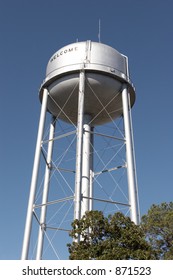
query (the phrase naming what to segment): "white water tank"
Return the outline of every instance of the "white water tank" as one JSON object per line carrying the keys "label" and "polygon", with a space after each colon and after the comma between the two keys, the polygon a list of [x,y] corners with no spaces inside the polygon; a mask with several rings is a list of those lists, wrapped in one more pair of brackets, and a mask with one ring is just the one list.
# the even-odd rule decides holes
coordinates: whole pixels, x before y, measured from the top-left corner
{"label": "white water tank", "polygon": [[92,125],[96,125],[103,124],[121,116],[123,114],[121,92],[123,83],[127,83],[129,88],[131,106],[133,106],[135,99],[135,92],[132,84],[129,78],[128,69],[128,61],[127,57],[123,55],[113,48],[107,45],[101,43],[89,41],[78,42],[65,46],[54,54],[50,59],[47,66],[46,77],[40,89],[40,99],[42,102],[42,95],[44,87],[48,88],[49,93],[47,109],[51,114],[67,122],[77,123],[78,100],[79,80],[79,74],[82,69],[85,71],[85,88],[84,113],[90,115],[92,120]]}

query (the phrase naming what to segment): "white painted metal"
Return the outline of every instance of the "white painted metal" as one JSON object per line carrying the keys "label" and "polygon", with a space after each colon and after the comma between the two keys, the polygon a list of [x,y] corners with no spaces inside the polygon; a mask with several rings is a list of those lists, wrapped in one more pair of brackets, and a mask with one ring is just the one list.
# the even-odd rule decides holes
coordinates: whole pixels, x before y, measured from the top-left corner
{"label": "white painted metal", "polygon": [[123,85],[122,96],[123,108],[124,126],[125,132],[126,146],[126,150],[127,170],[128,181],[129,195],[129,202],[130,206],[131,220],[136,224],[138,224],[138,217],[137,202],[137,198],[135,180],[135,170],[133,154],[132,137],[132,129],[130,123],[129,108],[128,87],[127,83]]}
{"label": "white painted metal", "polygon": [[[136,191],[137,207],[138,222],[140,225],[141,219],[140,209],[139,200],[138,185],[137,175],[136,164],[135,149],[134,140],[133,129],[132,116],[131,109],[129,109],[130,120],[130,124],[132,133],[131,132],[132,140],[132,147],[133,151],[134,167],[135,181]],[[130,103],[130,95],[128,96],[129,98],[129,105]]]}
{"label": "white painted metal", "polygon": [[[90,207],[90,202],[88,198],[91,195],[90,194],[90,166],[91,160],[90,162],[91,151],[90,146],[91,148],[90,138],[91,134],[90,132],[91,128],[89,123],[91,119],[91,117],[90,116],[85,114],[84,116],[83,129],[83,143],[82,162],[82,172],[81,191],[81,210],[80,219],[84,215],[86,211],[89,211]],[[88,197],[87,198],[83,198],[86,197]]]}
{"label": "white painted metal", "polygon": [[46,73],[46,77],[45,82],[58,76],[63,74],[67,75],[69,72],[83,69],[84,66],[86,70],[93,70],[106,72],[120,78],[126,79],[126,81],[129,81],[129,77],[127,76],[126,57],[120,53],[115,49],[107,45],[101,43],[88,40],[89,41],[77,42],[73,43],[64,47],[60,49],[55,53],[53,55],[50,59],[47,66]]}
{"label": "white painted metal", "polygon": [[[46,77],[41,87],[39,96],[42,103],[38,133],[31,186],[22,252],[22,259],[27,259],[28,257],[32,223],[33,209],[41,207],[41,216],[37,219],[39,226],[38,244],[37,248],[36,259],[41,259],[44,240],[44,234],[46,227],[46,208],[52,204],[73,199],[73,196],[63,197],[57,200],[48,202],[48,194],[51,166],[50,167],[53,149],[53,141],[71,135],[74,131],[69,132],[54,138],[54,131],[55,127],[52,121],[50,128],[49,140],[43,142],[48,144],[47,165],[45,170],[42,203],[34,206],[38,172],[46,111],[50,111],[51,115],[77,127],[76,136],[76,168],[74,198],[74,219],[80,219],[86,211],[93,209],[93,200],[106,203],[110,203],[129,207],[132,221],[138,224],[137,187],[135,181],[135,163],[133,155],[133,148],[132,128],[129,114],[129,110],[133,105],[135,101],[135,90],[129,78],[128,63],[128,58],[109,46],[96,42],[87,41],[71,44],[57,51],[51,58],[47,66]],[[126,149],[127,173],[128,181],[129,199],[128,203],[105,199],[93,197],[93,177],[104,172],[94,173],[93,166],[93,140],[94,134],[122,141],[125,141]],[[101,125],[114,120],[123,115],[124,121],[125,139],[102,133],[94,133],[94,126]],[[56,169],[74,172],[74,170],[68,170],[63,167],[59,167]],[[111,168],[106,171],[111,171],[120,168],[120,166]]]}
{"label": "white painted metal", "polygon": [[[94,129],[95,128],[91,127],[90,136],[90,190],[89,197],[92,198],[93,198],[93,176],[94,178],[93,166],[94,162],[93,164],[93,154],[94,150],[93,148],[94,142],[93,144],[94,135],[93,133]],[[93,209],[93,199],[90,199],[89,202],[89,211],[92,211]]]}
{"label": "white painted metal", "polygon": [[48,90],[44,89],[43,93],[43,97],[41,109],[39,125],[35,153],[32,176],[30,190],[30,194],[29,198],[27,214],[26,221],[24,236],[21,259],[25,261],[28,257],[31,232],[33,213],[33,207],[35,199],[36,188],[37,184],[38,172],[40,159],[41,149],[41,145],[43,134],[45,121],[47,106]]}
{"label": "white painted metal", "polygon": [[82,156],[83,136],[83,128],[84,108],[84,102],[85,82],[85,74],[83,70],[81,70],[79,80],[79,87],[78,106],[78,116],[77,131],[77,135],[76,154],[76,169],[75,188],[74,208],[74,219],[80,219],[81,207],[81,191],[82,171]]}
{"label": "white painted metal", "polygon": [[36,260],[40,260],[42,258],[42,254],[44,238],[44,234],[46,230],[46,215],[48,198],[49,186],[51,172],[52,164],[52,156],[53,146],[54,140],[53,142],[55,127],[56,122],[55,117],[52,117],[52,121],[50,125],[49,138],[47,153],[47,159],[45,171],[45,176],[43,190],[42,202],[43,206],[41,208],[40,220],[40,224],[38,236],[38,240],[36,256]]}
{"label": "white painted metal", "polygon": [[42,100],[43,87],[48,87],[50,97],[48,100],[48,111],[55,116],[67,122],[77,124],[78,109],[78,86],[79,73],[83,68],[85,71],[86,82],[85,87],[85,98],[84,113],[89,114],[92,119],[92,126],[110,122],[109,114],[112,119],[119,118],[122,114],[122,108],[121,89],[123,81],[129,83],[129,92],[131,96],[131,108],[135,101],[135,94],[134,89],[130,81],[127,68],[128,62],[126,57],[111,47],[101,43],[95,42],[87,41],[85,42],[78,42],[67,46],[61,49],[52,56],[47,66],[46,74],[46,78],[40,90],[40,100]]}

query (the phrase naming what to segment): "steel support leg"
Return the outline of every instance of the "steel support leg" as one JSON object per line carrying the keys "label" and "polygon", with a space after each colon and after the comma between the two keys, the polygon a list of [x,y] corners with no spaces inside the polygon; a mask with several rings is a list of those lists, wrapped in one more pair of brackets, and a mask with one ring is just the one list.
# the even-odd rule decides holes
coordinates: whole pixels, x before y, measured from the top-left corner
{"label": "steel support leg", "polygon": [[48,90],[44,88],[42,103],[40,117],[36,146],[35,155],[33,167],[32,177],[31,182],[29,199],[28,206],[26,221],[25,228],[23,244],[21,259],[24,260],[28,259],[29,247],[31,232],[33,213],[33,207],[35,199],[35,196],[37,184],[39,166],[40,160],[41,148],[41,144],[43,136],[44,127],[46,114],[47,106]]}
{"label": "steel support leg", "polygon": [[44,238],[44,233],[46,229],[46,217],[47,205],[49,188],[50,176],[51,173],[52,161],[53,142],[54,133],[55,129],[55,125],[56,121],[55,122],[55,117],[52,117],[52,121],[50,125],[49,138],[48,146],[47,151],[47,156],[45,174],[44,184],[43,189],[42,204],[40,218],[40,224],[38,236],[38,240],[36,256],[36,260],[40,260],[42,258],[42,254]]}
{"label": "steel support leg", "polygon": [[128,89],[126,84],[124,84],[122,94],[123,113],[124,119],[125,138],[126,142],[126,148],[127,168],[128,183],[129,193],[129,200],[130,208],[131,220],[136,224],[138,224],[138,220],[137,197],[135,178],[135,173],[134,158],[133,154],[132,135],[132,130],[130,121],[129,110],[129,96]]}
{"label": "steel support leg", "polygon": [[81,206],[81,219],[87,210],[88,212],[90,208],[90,199],[87,197],[90,197],[90,166],[91,160],[90,162],[91,151],[90,146],[91,148],[91,141],[90,143],[91,135],[91,127],[89,123],[91,119],[92,118],[88,115],[84,115],[83,134],[83,143],[82,162],[82,180],[81,193],[82,197]]}
{"label": "steel support leg", "polygon": [[[90,135],[90,192],[89,194],[90,198],[93,198],[93,144],[94,146],[93,140],[94,136],[93,131],[94,131],[94,127],[91,127],[91,131],[92,133]],[[90,199],[89,204],[89,211],[92,211],[93,209],[93,199]]]}
{"label": "steel support leg", "polygon": [[77,135],[76,154],[76,169],[75,188],[74,208],[74,219],[80,219],[81,215],[81,191],[82,171],[82,156],[83,136],[83,128],[84,108],[84,102],[85,82],[85,74],[83,70],[81,70],[79,78],[79,87],[78,106],[78,111],[77,130]]}

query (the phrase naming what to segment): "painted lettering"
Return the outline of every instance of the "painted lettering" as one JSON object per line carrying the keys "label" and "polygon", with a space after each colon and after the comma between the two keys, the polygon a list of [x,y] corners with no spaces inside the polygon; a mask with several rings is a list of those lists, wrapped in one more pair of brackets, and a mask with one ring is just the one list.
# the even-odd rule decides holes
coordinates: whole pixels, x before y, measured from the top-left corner
{"label": "painted lettering", "polygon": [[78,47],[73,47],[71,48],[62,50],[62,51],[55,54],[50,60],[50,62],[54,62],[53,61],[61,56],[70,52],[77,51],[78,49]]}

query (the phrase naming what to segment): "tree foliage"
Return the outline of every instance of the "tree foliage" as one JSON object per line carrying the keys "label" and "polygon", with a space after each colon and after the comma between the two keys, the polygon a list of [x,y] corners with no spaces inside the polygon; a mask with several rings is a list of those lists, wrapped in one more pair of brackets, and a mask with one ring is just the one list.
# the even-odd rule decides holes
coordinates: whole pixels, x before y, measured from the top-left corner
{"label": "tree foliage", "polygon": [[169,202],[171,203],[162,203],[159,205],[152,205],[147,214],[142,217],[141,227],[146,237],[146,239],[151,246],[156,252],[157,250],[157,254],[156,258],[158,259],[162,259],[166,260],[173,259],[173,202]]}
{"label": "tree foliage", "polygon": [[[100,260],[127,260],[134,259],[132,260],[145,259],[143,260],[151,259],[155,259],[155,254],[151,247],[145,239],[143,232],[140,227],[136,225],[131,221],[129,217],[125,217],[122,213],[116,213],[112,216],[104,217],[103,213],[99,211],[92,211],[86,212],[81,220],[75,220],[72,224],[72,230],[70,235],[74,240],[72,244],[68,244],[70,256],[71,261],[76,259],[85,260],[93,259]],[[80,237],[80,241],[76,242],[79,235]]]}

